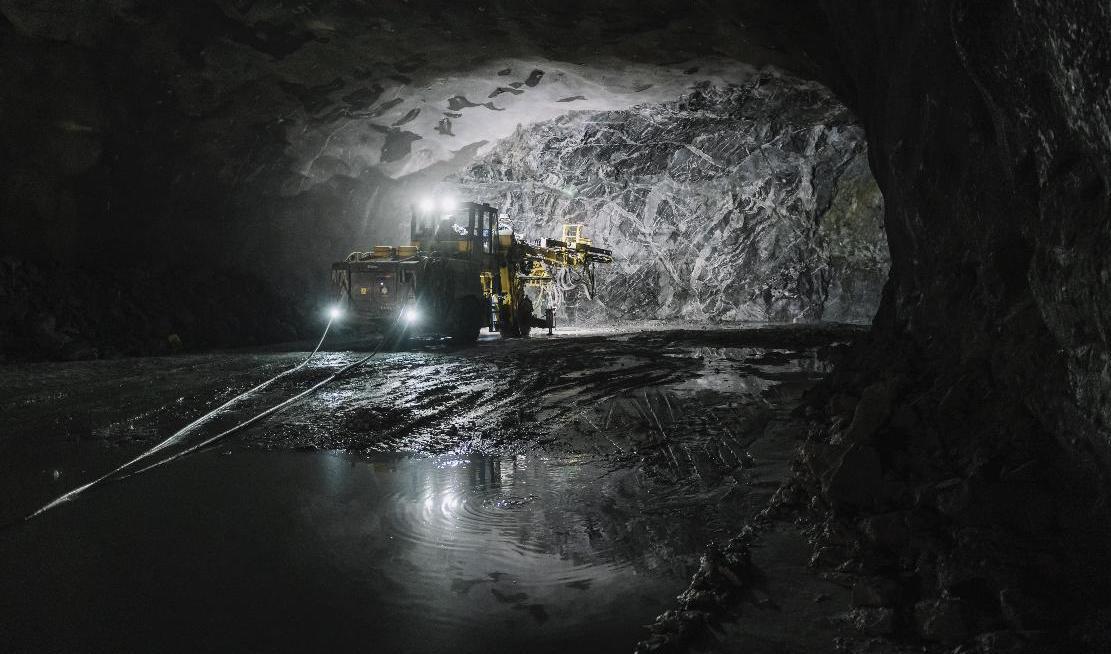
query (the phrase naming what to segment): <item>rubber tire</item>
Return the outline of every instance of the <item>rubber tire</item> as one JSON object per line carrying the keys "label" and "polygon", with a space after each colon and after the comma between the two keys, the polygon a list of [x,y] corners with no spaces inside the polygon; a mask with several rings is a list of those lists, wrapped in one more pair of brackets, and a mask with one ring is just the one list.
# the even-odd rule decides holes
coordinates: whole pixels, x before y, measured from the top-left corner
{"label": "rubber tire", "polygon": [[499,312],[499,322],[498,327],[501,338],[506,339],[519,337],[518,325],[515,320],[511,320],[511,314],[508,306],[502,306]]}
{"label": "rubber tire", "polygon": [[477,299],[472,296],[466,296],[456,300],[453,309],[451,338],[454,345],[461,347],[470,346],[477,342],[482,327],[481,318],[481,305]]}
{"label": "rubber tire", "polygon": [[516,317],[517,327],[520,336],[524,338],[528,338],[532,329],[533,309],[533,304],[527,296],[523,298]]}

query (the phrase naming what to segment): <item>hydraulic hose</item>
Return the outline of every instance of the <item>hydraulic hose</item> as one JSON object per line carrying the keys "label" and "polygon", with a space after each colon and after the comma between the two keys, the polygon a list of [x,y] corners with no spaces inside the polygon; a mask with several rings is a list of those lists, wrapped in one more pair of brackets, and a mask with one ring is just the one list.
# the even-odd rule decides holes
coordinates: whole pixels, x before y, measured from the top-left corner
{"label": "hydraulic hose", "polygon": [[138,470],[128,476],[140,474],[193,453],[229,436],[267,417],[284,409],[332,382],[341,378],[349,372],[363,365],[379,353],[386,338],[383,338],[375,349],[365,357],[342,368],[298,394],[273,406],[234,426],[199,443],[193,445],[173,455]]}
{"label": "hydraulic hose", "polygon": [[[135,464],[148,458],[160,451],[179,442],[183,437],[222,411],[245,398],[271,385],[276,381],[301,369],[318,353],[323,344],[336,317],[331,315],[316,346],[308,356],[297,365],[282,372],[231,399],[193,421],[170,436],[137,456],[99,477],[62,495],[25,517],[25,520],[29,520],[49,510],[74,498],[80,494],[109,480]],[[236,427],[244,426],[275,411],[269,410]],[[320,386],[318,385],[294,399],[298,399]],[[237,429],[233,428],[222,433],[221,437]],[[159,465],[173,458],[154,464]],[[279,406],[287,406],[290,401]],[[326,381],[334,379],[334,375]]]}

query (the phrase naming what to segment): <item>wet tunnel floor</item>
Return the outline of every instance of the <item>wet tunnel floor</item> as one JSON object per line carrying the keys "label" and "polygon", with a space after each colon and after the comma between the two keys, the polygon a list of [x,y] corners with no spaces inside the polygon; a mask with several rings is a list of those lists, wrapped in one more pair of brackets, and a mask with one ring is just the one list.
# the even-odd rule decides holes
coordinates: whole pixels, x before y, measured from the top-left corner
{"label": "wet tunnel floor", "polygon": [[[355,375],[220,446],[90,493],[39,518],[0,531],[0,638],[14,650],[303,650],[346,645],[374,651],[629,651],[687,584],[707,543],[727,539],[763,505],[785,476],[797,436],[786,427],[801,395],[825,370],[822,346],[851,335],[845,328],[769,328],[757,330],[584,333],[480,346],[453,352],[427,342],[414,351],[382,355]],[[209,408],[298,360],[297,353],[233,353],[167,359],[17,366],[0,369],[4,434],[0,442],[0,519],[10,520],[136,454]],[[205,426],[194,441],[293,393],[359,355],[356,351],[327,353],[293,378]]]}

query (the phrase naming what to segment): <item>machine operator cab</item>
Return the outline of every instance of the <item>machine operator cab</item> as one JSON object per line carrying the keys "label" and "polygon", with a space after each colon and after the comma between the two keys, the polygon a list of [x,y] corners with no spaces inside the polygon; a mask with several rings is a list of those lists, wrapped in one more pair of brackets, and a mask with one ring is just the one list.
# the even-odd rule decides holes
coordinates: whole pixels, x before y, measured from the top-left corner
{"label": "machine operator cab", "polygon": [[438,204],[427,200],[414,208],[411,224],[411,243],[420,250],[429,253],[435,252],[454,258],[477,258],[483,255],[495,255],[498,250],[499,221],[497,209],[489,205],[471,202],[459,203],[448,201]]}

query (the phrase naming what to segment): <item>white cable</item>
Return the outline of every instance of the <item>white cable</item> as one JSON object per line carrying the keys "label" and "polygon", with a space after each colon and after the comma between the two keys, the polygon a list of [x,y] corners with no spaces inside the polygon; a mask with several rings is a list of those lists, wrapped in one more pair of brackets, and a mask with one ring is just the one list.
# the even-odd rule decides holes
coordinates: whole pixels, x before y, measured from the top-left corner
{"label": "white cable", "polygon": [[184,436],[223,410],[252,394],[265,388],[277,380],[302,368],[318,353],[336,317],[330,316],[322,335],[314,350],[299,364],[281,373],[234,397],[218,407],[201,416],[156,445],[107,473],[87,483],[64,494],[27,516],[26,521],[72,499],[81,493],[108,480],[132,465],[178,442]]}
{"label": "white cable", "polygon": [[342,368],[323,380],[302,392],[220,433],[162,460],[140,469],[128,476],[140,474],[178,459],[201,449],[285,408],[344,375],[351,370],[364,364],[378,353],[386,339],[384,338],[375,349],[369,355]]}

